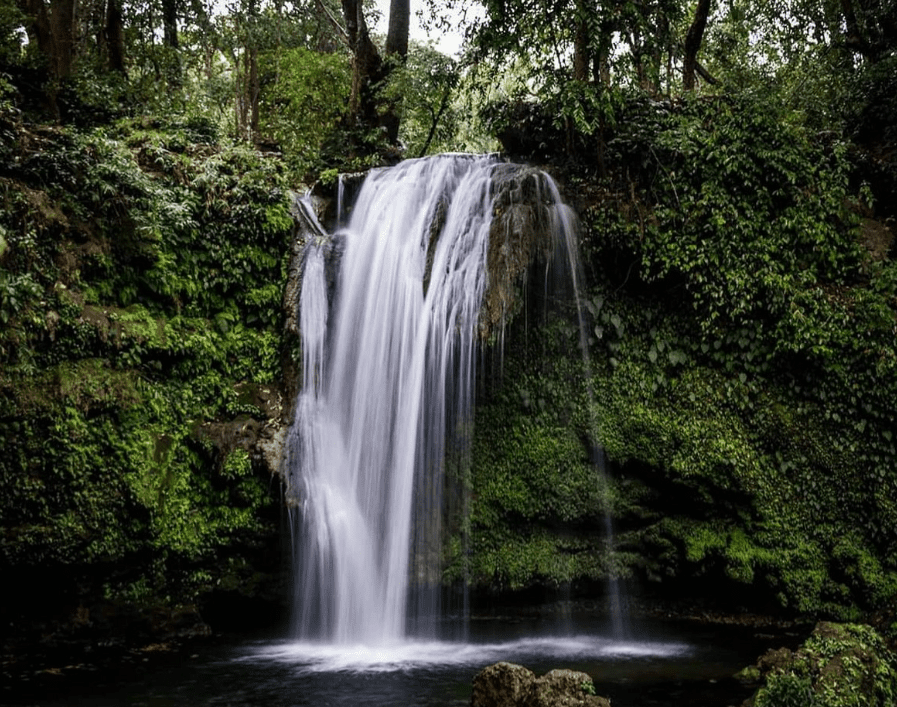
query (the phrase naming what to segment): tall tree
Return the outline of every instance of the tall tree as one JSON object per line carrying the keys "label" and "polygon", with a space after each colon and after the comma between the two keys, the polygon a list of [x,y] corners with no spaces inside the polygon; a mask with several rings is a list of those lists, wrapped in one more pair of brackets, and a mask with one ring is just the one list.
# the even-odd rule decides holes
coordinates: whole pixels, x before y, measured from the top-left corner
{"label": "tall tree", "polygon": [[162,0],[163,42],[166,52],[165,59],[168,87],[170,91],[178,90],[182,84],[182,73],[178,27],[178,0]]}
{"label": "tall tree", "polygon": [[407,58],[409,42],[410,18],[410,0],[392,0],[390,4],[389,21],[385,50],[386,56],[399,56],[403,61]]}
{"label": "tall tree", "polygon": [[376,86],[383,80],[383,61],[370,36],[364,13],[362,0],[342,0],[342,7],[349,45],[353,53],[353,80],[348,113],[350,120],[362,125],[370,127],[379,124],[376,97]]}
{"label": "tall tree", "polygon": [[39,51],[46,60],[51,78],[57,81],[68,77],[73,70],[76,54],[76,40],[78,17],[78,0],[34,0],[18,0],[18,6],[28,20],[27,32],[30,40],[35,41]]}
{"label": "tall tree", "polygon": [[341,0],[348,41],[354,57],[353,83],[348,114],[351,122],[370,128],[379,126],[386,129],[388,140],[393,144],[397,139],[400,121],[395,105],[388,103],[381,106],[378,95],[393,67],[404,62],[407,57],[410,21],[410,0],[391,0],[389,18],[389,25],[385,50],[386,60],[381,55],[371,38],[363,10],[363,0]]}
{"label": "tall tree", "polygon": [[683,88],[687,91],[693,90],[695,86],[695,77],[697,65],[697,55],[701,46],[711,7],[711,0],[699,0],[696,8],[694,17],[686,35],[684,47],[683,72]]}
{"label": "tall tree", "polygon": [[105,37],[109,69],[122,74],[126,74],[125,57],[125,49],[124,26],[121,0],[108,0],[106,7]]}
{"label": "tall tree", "polygon": [[178,9],[177,0],[162,0],[163,39],[165,46],[175,49],[177,49],[179,45],[177,21],[177,11]]}

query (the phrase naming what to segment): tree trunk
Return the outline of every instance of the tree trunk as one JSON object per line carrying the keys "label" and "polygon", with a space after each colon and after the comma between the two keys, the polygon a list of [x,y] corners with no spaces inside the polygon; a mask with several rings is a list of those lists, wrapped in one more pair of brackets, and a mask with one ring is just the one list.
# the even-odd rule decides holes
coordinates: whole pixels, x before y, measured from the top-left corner
{"label": "tree trunk", "polygon": [[610,87],[611,77],[609,55],[607,51],[602,50],[593,60],[592,68],[593,80],[596,84],[600,84],[604,87]]}
{"label": "tree trunk", "polygon": [[361,0],[341,0],[350,45],[354,55],[353,78],[348,114],[351,121],[371,127],[379,124],[376,105],[374,84],[380,80],[382,71],[382,60],[370,37],[364,16]]}
{"label": "tree trunk", "polygon": [[388,31],[385,48],[385,56],[396,55],[403,61],[406,59],[408,51],[410,22],[410,0],[391,0],[390,6]]}
{"label": "tree trunk", "polygon": [[392,0],[390,8],[390,24],[387,37],[386,54],[396,60],[384,62],[370,36],[364,16],[362,0],[341,0],[348,43],[354,54],[353,80],[347,117],[349,123],[370,128],[385,127],[388,140],[394,144],[397,140],[400,119],[395,105],[378,106],[377,93],[393,66],[404,61],[407,56],[410,18],[410,0]]}
{"label": "tree trunk", "polygon": [[577,4],[577,10],[574,40],[574,59],[573,64],[575,80],[585,82],[589,81],[590,56],[591,52],[589,47],[590,39],[585,15],[585,11],[581,2]]}
{"label": "tree trunk", "polygon": [[663,80],[662,82],[663,70],[664,50],[670,46],[670,22],[665,12],[661,11],[656,22],[657,32],[652,48],[651,55],[651,65],[653,80],[655,84],[655,90],[657,94],[663,94]]}
{"label": "tree trunk", "polygon": [[77,19],[77,0],[52,0],[51,5],[50,24],[53,37],[54,51],[54,74],[56,78],[61,79],[67,77],[72,73],[75,57],[75,34]]}
{"label": "tree trunk", "polygon": [[242,57],[242,72],[239,83],[240,86],[238,100],[239,111],[238,124],[238,133],[241,140],[247,140],[251,139],[250,118],[250,49],[244,46]]}
{"label": "tree trunk", "polygon": [[163,18],[163,42],[165,46],[175,49],[179,47],[178,31],[177,26],[177,0],[163,0],[162,4]]}
{"label": "tree trunk", "polygon": [[685,41],[685,54],[683,62],[683,89],[689,91],[694,90],[697,61],[697,55],[701,45],[711,7],[711,0],[699,0],[693,21],[687,33]]}
{"label": "tree trunk", "polygon": [[852,0],[841,0],[841,7],[846,29],[846,42],[847,46],[865,56],[870,54],[870,48],[860,29],[855,10]]}
{"label": "tree trunk", "polygon": [[447,87],[443,93],[439,108],[435,115],[431,112],[432,121],[428,133],[426,140],[417,157],[424,157],[427,153],[434,137],[439,123],[448,105],[451,91]]}
{"label": "tree trunk", "polygon": [[121,0],[107,0],[106,29],[105,33],[108,53],[108,64],[111,71],[126,74],[123,22]]}
{"label": "tree trunk", "polygon": [[178,0],[162,0],[163,26],[163,45],[166,49],[165,56],[166,75],[169,91],[173,91],[182,85],[182,70],[180,60],[177,20]]}
{"label": "tree trunk", "polygon": [[253,143],[258,139],[260,119],[259,112],[260,82],[258,68],[258,48],[254,46],[248,50],[249,58],[249,75],[248,79],[249,99],[249,130],[250,138]]}
{"label": "tree trunk", "polygon": [[26,30],[30,40],[35,40],[40,53],[44,56],[51,79],[57,82],[71,75],[75,63],[78,20],[78,0],[50,0],[49,5],[43,0],[18,0],[17,5],[28,19]]}
{"label": "tree trunk", "polygon": [[234,140],[241,140],[243,136],[242,129],[242,92],[240,86],[240,81],[234,81],[234,101],[233,105],[234,111]]}
{"label": "tree trunk", "polygon": [[[386,61],[383,65],[381,81],[385,80],[394,67],[405,62],[407,57],[409,41],[410,13],[410,0],[391,0],[389,18],[389,25],[385,48],[385,55]],[[379,120],[380,125],[386,129],[387,139],[392,144],[397,144],[400,122],[401,98],[388,101],[381,109]]]}

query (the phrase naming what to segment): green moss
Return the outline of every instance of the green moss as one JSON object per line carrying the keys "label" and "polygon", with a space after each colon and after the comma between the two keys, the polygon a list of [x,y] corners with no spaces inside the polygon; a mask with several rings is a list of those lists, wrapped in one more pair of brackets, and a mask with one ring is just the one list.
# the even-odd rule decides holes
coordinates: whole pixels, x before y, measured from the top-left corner
{"label": "green moss", "polygon": [[[248,544],[276,535],[270,480],[231,439],[217,439],[218,447],[200,433],[204,424],[263,417],[260,409],[240,390],[279,379],[281,347],[281,298],[291,229],[287,183],[282,167],[243,147],[189,144],[189,138],[124,122],[114,128],[83,133],[60,130],[8,172],[0,197],[4,233],[31,233],[30,238],[10,240],[2,268],[35,285],[35,291],[17,303],[8,326],[0,330],[0,429],[4,451],[0,464],[0,567],[21,575],[66,566],[59,592],[96,592],[97,574],[108,574],[105,592],[120,598],[153,596],[187,601],[214,584],[221,558],[240,554]],[[93,574],[92,568],[114,562],[115,572]]]}
{"label": "green moss", "polygon": [[577,331],[560,321],[540,332],[530,332],[530,346],[539,353],[535,357],[525,348],[515,348],[505,360],[504,382],[492,398],[477,408],[471,477],[472,497],[470,507],[470,552],[463,553],[459,537],[452,543],[447,578],[469,575],[476,584],[518,590],[536,582],[557,585],[581,578],[599,579],[611,575],[627,575],[632,558],[627,554],[609,553],[604,528],[604,515],[627,505],[631,500],[616,485],[608,484],[593,462],[590,441],[593,437],[588,392],[582,384],[582,360],[569,352],[576,351]]}
{"label": "green moss", "polygon": [[759,681],[761,677],[761,671],[755,666],[747,666],[736,674],[734,677],[741,682],[750,683]]}
{"label": "green moss", "polygon": [[522,420],[512,429],[501,433],[495,443],[482,450],[479,457],[481,463],[489,466],[489,473],[477,485],[477,498],[473,517],[476,522],[479,514],[508,514],[531,520],[551,518],[564,522],[593,518],[602,511],[608,499],[599,497],[600,484],[594,469],[589,465],[581,442],[568,429],[538,426],[527,420]]}
{"label": "green moss", "polygon": [[[527,345],[515,344],[505,353],[503,385],[478,409],[472,476],[472,557],[476,580],[523,587],[528,581],[567,581],[577,576],[599,578],[610,572],[640,574],[656,580],[701,579],[751,587],[753,600],[793,612],[851,620],[870,608],[885,607],[897,600],[897,567],[887,541],[878,529],[891,512],[876,484],[856,481],[881,476],[850,450],[858,441],[859,428],[838,423],[827,406],[807,398],[803,388],[753,364],[765,349],[758,332],[744,327],[705,344],[682,314],[651,302],[633,302],[621,294],[595,293],[589,301],[592,326],[593,398],[588,397],[574,330],[560,323],[526,335]],[[590,462],[594,441],[599,439],[612,465],[610,483],[603,483]],[[604,512],[623,530],[611,555],[602,539]],[[585,542],[573,556],[549,560],[550,548],[560,557],[571,537]]]}
{"label": "green moss", "polygon": [[820,623],[787,666],[777,669],[767,677],[767,682],[757,693],[752,704],[756,707],[888,707],[897,699],[897,662],[880,636],[869,625]]}

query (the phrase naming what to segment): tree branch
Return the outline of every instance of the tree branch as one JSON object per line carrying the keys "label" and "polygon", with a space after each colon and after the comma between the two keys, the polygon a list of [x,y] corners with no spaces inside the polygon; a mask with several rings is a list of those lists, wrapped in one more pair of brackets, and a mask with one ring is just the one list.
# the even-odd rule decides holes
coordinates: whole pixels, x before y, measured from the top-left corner
{"label": "tree branch", "polygon": [[685,39],[684,52],[683,83],[683,88],[688,91],[693,90],[695,83],[695,74],[697,66],[697,55],[701,45],[711,6],[711,0],[699,0],[695,12],[693,21],[689,28]]}
{"label": "tree branch", "polygon": [[345,27],[342,26],[338,20],[323,3],[322,0],[316,0],[316,4],[318,7],[327,18],[337,33],[347,46],[351,47],[349,34]]}
{"label": "tree branch", "polygon": [[719,85],[719,80],[709,73],[705,67],[699,62],[695,59],[695,69],[697,74],[704,80],[708,83],[712,85]]}

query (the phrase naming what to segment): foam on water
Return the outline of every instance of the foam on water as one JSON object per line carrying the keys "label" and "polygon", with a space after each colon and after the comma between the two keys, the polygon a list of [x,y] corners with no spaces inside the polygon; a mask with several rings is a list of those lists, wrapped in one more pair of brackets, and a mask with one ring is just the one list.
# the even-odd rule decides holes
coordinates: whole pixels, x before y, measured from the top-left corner
{"label": "foam on water", "polygon": [[269,661],[292,664],[302,673],[378,673],[401,672],[450,667],[479,666],[500,661],[523,663],[548,660],[567,661],[615,661],[651,658],[673,659],[687,657],[694,649],[687,643],[668,641],[620,641],[595,635],[577,635],[565,637],[535,637],[485,643],[405,640],[376,645],[362,644],[337,645],[323,642],[295,641],[265,644],[238,658],[239,661]]}

